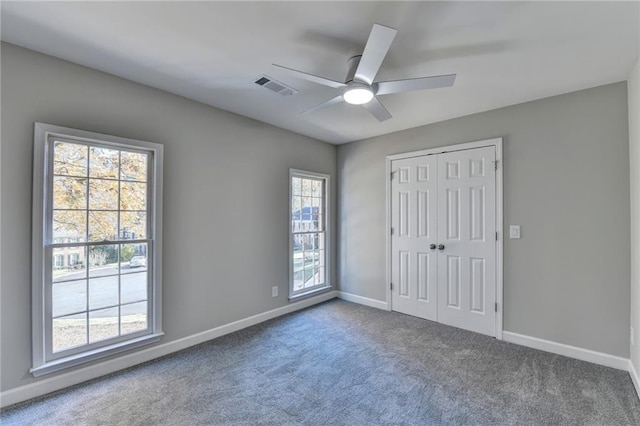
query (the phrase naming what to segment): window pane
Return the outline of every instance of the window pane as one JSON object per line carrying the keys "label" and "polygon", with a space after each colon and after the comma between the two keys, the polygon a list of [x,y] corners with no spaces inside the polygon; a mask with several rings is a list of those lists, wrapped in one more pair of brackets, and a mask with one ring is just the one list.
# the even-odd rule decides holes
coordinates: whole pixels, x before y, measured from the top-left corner
{"label": "window pane", "polygon": [[323,215],[323,200],[320,198],[312,198],[312,212],[313,230],[324,230]]}
{"label": "window pane", "polygon": [[293,177],[292,180],[292,195],[301,195],[302,193],[302,179],[297,177]]}
{"label": "window pane", "polygon": [[304,288],[304,235],[294,235],[293,254],[293,283],[294,291]]}
{"label": "window pane", "polygon": [[147,208],[146,202],[147,184],[145,183],[125,182],[121,182],[121,191],[120,210],[146,210]]}
{"label": "window pane", "polygon": [[147,292],[148,274],[145,272],[139,272],[141,273],[123,274],[121,277],[121,303],[127,303],[143,301],[148,299]]}
{"label": "window pane", "polygon": [[302,197],[302,220],[308,220],[311,213],[312,202],[312,198],[310,197]]}
{"label": "window pane", "polygon": [[292,219],[300,220],[300,217],[302,205],[302,198],[299,196],[296,196],[292,197]]}
{"label": "window pane", "polygon": [[118,182],[116,181],[97,179],[90,179],[89,184],[89,209],[96,210],[118,210]]}
{"label": "window pane", "polygon": [[118,245],[101,245],[99,246],[93,246],[89,248],[89,257],[88,261],[89,267],[89,277],[95,277],[118,274],[119,271],[118,266]]}
{"label": "window pane", "polygon": [[300,230],[305,232],[314,230],[312,219],[312,212],[311,197],[302,197],[302,204],[300,226]]}
{"label": "window pane", "polygon": [[313,250],[313,249],[315,245],[315,234],[303,234],[302,237],[302,243],[304,251],[307,252]]}
{"label": "window pane", "polygon": [[80,280],[78,281],[64,282],[54,283],[52,289],[52,316],[57,317],[79,312],[86,311],[87,307],[87,284],[86,280]]}
{"label": "window pane", "polygon": [[52,274],[53,282],[67,281],[81,279],[86,277],[84,261],[85,257],[85,247],[65,247],[54,249],[52,255]]}
{"label": "window pane", "polygon": [[147,154],[137,153],[122,151],[121,154],[121,171],[120,180],[130,180],[143,182],[147,181]]}
{"label": "window pane", "polygon": [[304,246],[304,235],[294,235],[293,242],[293,253],[294,267],[296,266],[296,262],[300,263],[302,261]]}
{"label": "window pane", "polygon": [[313,287],[313,272],[311,269],[305,268],[304,273],[304,281],[303,288],[306,288]]}
{"label": "window pane", "polygon": [[94,278],[89,280],[89,309],[93,310],[106,307],[118,305],[119,303],[119,276],[112,276],[110,277]]}
{"label": "window pane", "polygon": [[111,149],[98,147],[90,147],[90,153],[89,176],[97,178],[105,178],[118,179],[119,173],[119,151]]}
{"label": "window pane", "polygon": [[325,260],[326,252],[327,251],[320,249],[322,250],[318,250],[319,253],[318,264],[319,267],[324,267],[326,259]]}
{"label": "window pane", "polygon": [[313,274],[314,272],[314,285],[318,285],[323,283],[323,279],[321,278],[319,274],[320,259],[321,253],[317,250],[315,250],[314,253]]}
{"label": "window pane", "polygon": [[121,273],[139,272],[147,270],[147,243],[142,243],[138,244],[121,244],[121,263],[120,267]]}
{"label": "window pane", "polygon": [[89,342],[93,342],[115,337],[119,336],[119,310],[116,306],[115,308],[106,309],[89,312]]}
{"label": "window pane", "polygon": [[121,212],[120,217],[120,239],[143,239],[147,238],[146,231],[146,213],[142,212]]}
{"label": "window pane", "polygon": [[311,196],[311,181],[308,179],[302,179],[302,195],[305,196]]}
{"label": "window pane", "polygon": [[83,242],[86,240],[86,211],[58,210],[53,212],[53,242],[56,243]]}
{"label": "window pane", "polygon": [[296,270],[298,271],[294,271],[294,284],[293,282],[294,291],[296,291],[300,290],[304,288],[304,271],[302,270]]}
{"label": "window pane", "polygon": [[298,232],[302,231],[301,219],[302,215],[302,198],[298,196],[294,196],[292,199],[292,211],[291,215],[292,223],[292,232]]}
{"label": "window pane", "polygon": [[314,251],[304,251],[304,288],[311,287],[314,285],[314,273],[313,269],[314,263]]}
{"label": "window pane", "polygon": [[88,146],[84,145],[61,142],[54,142],[54,160],[53,173],[57,175],[82,176],[87,177]]}
{"label": "window pane", "polygon": [[319,279],[318,284],[323,284],[326,282],[325,275],[325,267],[319,267],[318,270],[318,275]]}
{"label": "window pane", "polygon": [[311,183],[311,195],[315,197],[321,197],[324,195],[322,189],[322,181],[318,180],[313,180]]}
{"label": "window pane", "polygon": [[121,306],[121,334],[125,334],[147,329],[147,302],[135,303]]}
{"label": "window pane", "polygon": [[89,240],[94,241],[115,240],[117,236],[117,225],[118,213],[116,212],[89,211]]}
{"label": "window pane", "polygon": [[311,215],[309,220],[307,222],[307,230],[310,231],[317,231],[319,230],[318,223],[318,216],[316,215]]}
{"label": "window pane", "polygon": [[53,209],[87,209],[87,185],[86,187],[87,179],[83,178],[79,178],[55,176],[53,179]]}
{"label": "window pane", "polygon": [[84,313],[74,315],[53,319],[52,326],[52,333],[53,353],[57,352],[87,343],[87,314]]}

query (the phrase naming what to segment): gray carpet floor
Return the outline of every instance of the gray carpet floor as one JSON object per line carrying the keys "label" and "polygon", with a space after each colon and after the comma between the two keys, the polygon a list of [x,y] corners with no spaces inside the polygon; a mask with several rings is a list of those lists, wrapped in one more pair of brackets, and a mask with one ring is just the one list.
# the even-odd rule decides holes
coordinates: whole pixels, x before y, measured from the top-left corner
{"label": "gray carpet floor", "polygon": [[640,425],[640,404],[628,373],[499,341],[481,335],[396,313],[382,311],[339,300],[333,300],[311,308],[269,321],[142,365],[26,403],[4,409],[0,418],[2,425],[288,425],[298,424],[319,425],[468,425]]}

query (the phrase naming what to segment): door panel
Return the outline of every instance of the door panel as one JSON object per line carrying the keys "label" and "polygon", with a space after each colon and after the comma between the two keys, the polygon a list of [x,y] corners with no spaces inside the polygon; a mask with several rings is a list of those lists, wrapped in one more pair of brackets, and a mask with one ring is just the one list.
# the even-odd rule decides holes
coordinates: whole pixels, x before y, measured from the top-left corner
{"label": "door panel", "polygon": [[450,240],[458,240],[460,233],[460,192],[458,188],[446,189],[446,215],[447,231],[446,238]]}
{"label": "door panel", "polygon": [[438,271],[439,292],[438,321],[450,325],[493,336],[495,335],[495,284],[496,280],[495,261],[495,171],[494,164],[496,150],[492,147],[438,154],[438,201],[438,220],[444,221],[446,226],[438,226],[438,243],[444,246],[443,250],[439,250]]}
{"label": "door panel", "polygon": [[447,267],[446,284],[447,288],[446,291],[448,295],[447,307],[460,309],[460,259],[458,256],[446,255]]}
{"label": "door panel", "polygon": [[391,239],[392,263],[392,292],[391,305],[393,310],[419,317],[436,321],[437,317],[437,254],[429,246],[436,243],[436,197],[437,161],[433,155],[392,161],[393,176],[391,186],[391,220],[393,231]]}

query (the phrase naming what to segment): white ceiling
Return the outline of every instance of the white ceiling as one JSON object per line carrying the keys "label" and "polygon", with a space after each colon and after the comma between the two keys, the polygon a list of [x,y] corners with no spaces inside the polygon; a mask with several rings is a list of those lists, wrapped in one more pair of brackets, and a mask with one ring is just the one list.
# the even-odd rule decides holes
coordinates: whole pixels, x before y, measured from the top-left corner
{"label": "white ceiling", "polygon": [[[638,55],[639,41],[638,2],[265,2],[6,2],[2,3],[1,35],[3,40],[189,98],[322,140],[339,144],[487,110],[626,79]],[[454,88],[381,96],[381,100],[394,117],[382,124],[360,107],[344,104],[303,115],[298,113],[340,93],[335,90],[286,76],[271,67],[272,62],[344,82],[347,58],[361,52],[374,22],[400,30],[376,80],[391,80],[454,73],[458,75]],[[284,97],[253,84],[264,73],[299,90],[294,96]]]}

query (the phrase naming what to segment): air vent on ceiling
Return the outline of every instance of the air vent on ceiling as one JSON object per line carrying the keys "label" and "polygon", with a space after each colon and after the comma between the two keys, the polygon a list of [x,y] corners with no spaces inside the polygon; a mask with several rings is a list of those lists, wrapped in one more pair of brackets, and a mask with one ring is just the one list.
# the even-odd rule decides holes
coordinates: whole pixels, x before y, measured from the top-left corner
{"label": "air vent on ceiling", "polygon": [[283,96],[289,96],[294,94],[298,92],[297,90],[271,78],[263,75],[254,82],[259,85]]}

